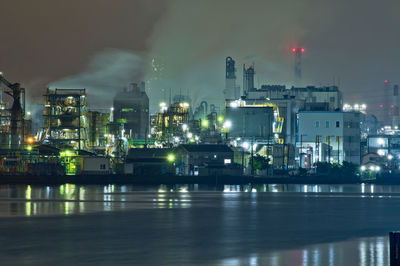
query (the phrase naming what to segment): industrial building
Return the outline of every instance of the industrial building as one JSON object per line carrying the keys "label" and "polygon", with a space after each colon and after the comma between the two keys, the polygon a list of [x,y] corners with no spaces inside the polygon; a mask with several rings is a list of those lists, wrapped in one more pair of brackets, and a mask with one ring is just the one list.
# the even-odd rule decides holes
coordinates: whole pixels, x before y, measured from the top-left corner
{"label": "industrial building", "polygon": [[[234,160],[234,151],[226,145],[203,144],[197,145],[193,144],[185,144],[177,147],[174,152],[175,159],[174,159],[177,170],[178,173],[182,175],[196,175],[209,175],[210,168],[213,168],[215,174],[216,168],[219,168],[218,175],[224,175],[224,173],[227,173],[233,164]],[[241,174],[240,168],[236,171],[237,175]]]}
{"label": "industrial building", "polygon": [[254,65],[251,66],[247,68],[245,67],[247,66],[243,65],[243,95],[247,95],[248,92],[254,90],[255,90],[254,81],[255,70]]}
{"label": "industrial building", "polygon": [[26,140],[27,130],[30,134],[31,126],[25,127],[25,89],[21,87],[20,83],[12,83],[5,79],[2,73],[0,71],[0,88],[3,83],[8,89],[4,91],[5,94],[9,96],[12,100],[12,106],[8,109],[5,104],[2,97],[3,93],[3,89],[1,89],[0,112],[0,131],[2,132],[2,136],[0,139],[0,145],[7,149],[11,149],[15,150],[23,148],[22,145],[26,144]]}
{"label": "industrial building", "polygon": [[309,86],[307,87],[291,87],[290,89],[286,89],[286,86],[278,85],[262,85],[260,89],[256,89],[250,90],[247,94],[247,98],[252,99],[263,99],[267,98],[272,99],[278,99],[293,98],[299,100],[304,100],[306,105],[327,104],[330,111],[337,110],[341,110],[343,105],[342,94],[340,90],[336,86],[320,87]]}
{"label": "industrial building", "polygon": [[89,130],[89,122],[87,108],[86,89],[57,89],[53,90],[47,89],[47,93],[45,95],[45,107],[43,113],[45,119],[44,124],[45,137],[48,143],[56,147],[63,147],[68,146],[74,149],[81,150],[88,150],[89,138],[88,132]]}
{"label": "industrial building", "polygon": [[167,107],[165,103],[160,103],[160,111],[157,116],[154,128],[152,128],[152,134],[159,140],[166,143],[172,143],[174,137],[182,137],[185,130],[184,127],[188,125],[189,121],[190,107],[188,103],[184,102],[177,102]]}
{"label": "industrial building", "polygon": [[227,102],[225,119],[230,122],[226,126],[227,135],[231,138],[252,138],[270,140],[274,138],[273,124],[275,120],[274,115],[274,110],[273,106],[260,104],[254,105],[248,105],[243,101],[233,101]]}
{"label": "industrial building", "polygon": [[235,61],[231,58],[233,57],[227,57],[226,60],[226,65],[225,74],[226,72],[225,79],[225,90],[223,91],[224,95],[224,99],[237,99],[241,96],[240,93],[240,88],[241,87],[236,84],[236,74]]}
{"label": "industrial building", "polygon": [[317,162],[334,162],[342,164],[345,161],[360,165],[360,143],[361,139],[360,122],[360,112],[345,112],[339,111],[335,112],[323,111],[300,111],[298,115],[298,121],[299,125],[297,143],[297,148],[299,156],[299,163],[301,167],[310,167]]}
{"label": "industrial building", "polygon": [[114,121],[119,122],[124,124],[124,137],[132,139],[144,139],[149,133],[148,127],[149,125],[149,99],[145,91],[145,84],[143,81],[140,86],[140,87],[135,83],[130,84],[129,86],[122,91],[116,94],[113,103]]}
{"label": "industrial building", "polygon": [[91,150],[101,154],[106,154],[105,149],[106,151],[107,144],[109,144],[108,138],[109,132],[110,122],[110,118],[111,114],[103,112],[90,110],[88,111],[89,127],[89,143],[88,145]]}

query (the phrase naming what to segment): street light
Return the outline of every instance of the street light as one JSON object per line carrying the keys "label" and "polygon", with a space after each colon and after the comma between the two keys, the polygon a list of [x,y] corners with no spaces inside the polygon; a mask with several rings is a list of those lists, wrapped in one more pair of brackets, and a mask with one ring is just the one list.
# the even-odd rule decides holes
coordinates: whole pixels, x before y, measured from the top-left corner
{"label": "street light", "polygon": [[173,154],[169,154],[167,158],[168,161],[170,162],[174,162],[175,160],[175,155]]}
{"label": "street light", "polygon": [[223,127],[225,131],[226,136],[225,134],[226,139],[227,141],[228,137],[229,129],[231,128],[232,124],[233,123],[229,120],[226,120],[223,125]]}

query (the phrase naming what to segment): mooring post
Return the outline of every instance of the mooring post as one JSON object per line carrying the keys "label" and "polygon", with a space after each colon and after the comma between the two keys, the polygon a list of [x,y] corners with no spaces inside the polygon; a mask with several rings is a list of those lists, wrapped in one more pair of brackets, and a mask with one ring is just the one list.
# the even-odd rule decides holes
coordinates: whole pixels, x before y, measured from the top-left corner
{"label": "mooring post", "polygon": [[390,266],[400,266],[400,232],[391,232],[389,233],[390,243]]}

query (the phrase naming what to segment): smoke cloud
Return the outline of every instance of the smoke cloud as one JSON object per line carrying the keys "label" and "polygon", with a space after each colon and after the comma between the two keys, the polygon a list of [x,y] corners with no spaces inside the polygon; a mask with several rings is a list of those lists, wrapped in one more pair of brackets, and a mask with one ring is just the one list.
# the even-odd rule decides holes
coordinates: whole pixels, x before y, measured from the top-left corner
{"label": "smoke cloud", "polygon": [[60,88],[67,89],[81,89],[85,88],[87,91],[89,104],[94,108],[108,108],[112,105],[112,101],[115,94],[130,83],[140,81],[143,75],[143,61],[142,57],[130,51],[125,50],[107,49],[100,53],[95,55],[91,60],[85,70],[78,74],[73,76],[67,77],[49,84],[50,89]]}
{"label": "smoke cloud", "polygon": [[[198,1],[176,0],[170,2],[167,10],[158,22],[150,39],[151,52],[156,59],[158,55],[166,62],[163,75],[164,82],[159,81],[153,85],[155,91],[166,86],[180,88],[184,91],[188,88],[195,101],[208,100],[222,101],[222,91],[224,84],[225,56],[232,56],[236,61],[238,82],[241,86],[242,63],[250,64],[254,62],[256,71],[255,85],[270,84],[280,84],[290,86],[294,84],[292,47],[305,47],[306,51],[303,57],[303,81],[299,85],[307,85],[324,86],[337,84],[343,92],[345,100],[355,103],[366,102],[370,111],[375,112],[384,95],[379,93],[385,79],[400,82],[397,74],[400,70],[397,59],[400,55],[398,47],[400,40],[396,27],[400,21],[400,17],[394,12],[400,8],[400,2],[388,0],[378,2],[370,0],[340,0],[331,2],[310,0],[299,1],[279,0],[258,0],[238,1],[226,0],[212,1],[206,0]],[[151,77],[154,73],[149,72],[146,76]]]}

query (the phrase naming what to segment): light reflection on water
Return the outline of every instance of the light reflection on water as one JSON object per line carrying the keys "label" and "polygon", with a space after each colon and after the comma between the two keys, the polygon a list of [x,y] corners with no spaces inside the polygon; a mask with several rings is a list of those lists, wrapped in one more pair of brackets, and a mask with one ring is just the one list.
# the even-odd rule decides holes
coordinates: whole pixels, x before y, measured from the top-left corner
{"label": "light reflection on water", "polygon": [[[186,265],[194,259],[200,265],[325,265],[388,265],[388,238],[386,234],[396,225],[400,223],[400,216],[392,209],[400,204],[400,186],[378,186],[369,184],[351,185],[300,185],[284,184],[208,186],[200,185],[162,185],[158,186],[94,185],[86,186],[69,184],[58,186],[0,185],[0,216],[21,216],[34,217],[46,215],[53,215],[67,223],[75,223],[84,228],[75,235],[89,234],[89,241],[91,224],[97,224],[99,230],[110,230],[108,237],[119,234],[119,228],[106,227],[109,223],[96,222],[115,214],[121,222],[122,230],[131,231],[132,238],[127,238],[122,234],[116,238],[116,243],[122,242],[124,247],[133,247],[127,253],[136,252],[137,256],[151,264],[151,258],[139,257],[147,252],[146,245],[155,248],[161,248],[154,243],[164,243],[161,250],[170,260],[162,264],[169,265]],[[29,222],[24,225],[36,228],[44,221],[36,218],[22,219]],[[105,213],[104,217],[100,215],[90,218],[90,223],[84,224],[86,213]],[[32,237],[30,244],[40,247],[47,241],[35,242],[37,238]],[[71,246],[62,246],[54,251],[62,253]],[[4,228],[8,228],[14,220],[7,224],[7,219],[3,219]],[[137,264],[136,257],[132,255],[130,263]],[[69,234],[76,233],[68,230],[74,226],[63,228]],[[71,219],[71,214],[78,214],[78,219]],[[378,237],[364,237],[366,232]],[[140,239],[135,246],[131,246],[134,239]],[[129,222],[125,224],[124,217],[129,217]],[[148,226],[147,230],[140,230],[144,226]],[[118,216],[118,211],[126,211]],[[16,250],[20,242],[15,242]],[[27,239],[21,239],[22,244]],[[9,258],[15,260],[18,256]]]}
{"label": "light reflection on water", "polygon": [[313,245],[300,249],[274,251],[261,254],[252,254],[248,257],[236,258],[228,258],[216,263],[220,265],[264,265],[275,266],[282,265],[293,265],[310,266],[325,265],[329,266],[340,265],[353,265],[368,266],[372,265],[381,266],[389,265],[389,257],[388,255],[389,245],[387,237],[371,237],[333,243]]}
{"label": "light reflection on water", "polygon": [[289,192],[306,193],[311,196],[315,195],[321,196],[332,196],[336,193],[346,193],[350,196],[360,197],[400,197],[400,186],[379,186],[371,184],[347,185],[315,185],[281,184],[239,185],[208,186],[204,185],[171,185],[149,186],[105,185],[107,186],[91,185],[86,186],[70,184],[65,184],[58,186],[3,185],[0,186],[0,216],[9,216],[22,215],[29,216],[62,214],[67,215],[102,211],[106,212],[134,208],[189,208],[191,204],[191,195],[195,192],[222,192],[226,193],[237,192],[250,193],[269,192],[276,193]]}

